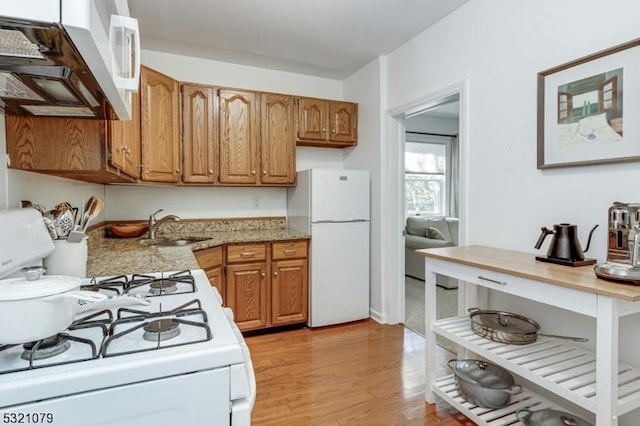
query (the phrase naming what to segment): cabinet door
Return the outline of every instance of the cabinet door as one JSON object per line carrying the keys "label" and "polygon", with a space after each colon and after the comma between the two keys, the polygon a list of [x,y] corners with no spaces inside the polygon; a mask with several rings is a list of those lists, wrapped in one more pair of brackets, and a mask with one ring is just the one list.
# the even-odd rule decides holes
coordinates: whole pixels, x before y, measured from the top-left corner
{"label": "cabinet door", "polygon": [[120,182],[129,184],[134,179],[121,173],[118,168],[113,167],[113,163],[108,156],[109,150],[110,124],[107,120],[60,117],[34,117],[5,115],[7,162],[8,167],[60,176],[67,178],[103,184]]}
{"label": "cabinet door", "polygon": [[7,151],[10,161],[9,167],[23,170],[56,172],[63,171],[95,172],[106,167],[105,122],[101,120],[77,118],[41,117],[34,117],[6,115],[6,137]]}
{"label": "cabinet door", "polygon": [[132,94],[132,116],[131,120],[124,121],[118,120],[110,120],[111,160],[112,164],[130,176],[140,179],[141,165],[141,149],[140,126],[140,97],[138,93]]}
{"label": "cabinet door", "polygon": [[257,106],[257,94],[253,92],[224,89],[220,89],[219,94],[219,125],[220,175],[219,180],[221,184],[257,184],[259,180],[258,175],[258,140],[259,136]]}
{"label": "cabinet door", "polygon": [[315,140],[325,140],[327,136],[327,123],[328,101],[319,99],[307,98],[298,98],[298,139]]}
{"label": "cabinet door", "polygon": [[142,179],[147,181],[168,182],[178,182],[179,178],[179,90],[177,81],[169,77],[143,66],[141,74],[141,116],[142,160],[143,165],[142,174]]}
{"label": "cabinet door", "polygon": [[273,94],[261,94],[261,125],[262,130],[261,137],[261,182],[268,184],[294,184],[296,167],[295,142],[294,100],[292,96]]}
{"label": "cabinet door", "polygon": [[331,101],[329,104],[329,140],[339,142],[351,142],[355,144],[357,140],[357,104],[348,102]]}
{"label": "cabinet door", "polygon": [[182,148],[183,164],[182,183],[206,183],[213,184],[217,176],[215,164],[215,154],[216,144],[214,126],[215,121],[214,102],[214,91],[213,87],[193,85],[181,85],[182,99]]}
{"label": "cabinet door", "polygon": [[221,266],[206,270],[205,272],[209,280],[211,286],[216,288],[221,296],[223,300],[223,306],[227,306],[226,299],[225,289],[222,271],[222,267]]}
{"label": "cabinet door", "polygon": [[229,265],[226,268],[226,295],[227,305],[233,310],[235,322],[242,331],[262,328],[266,327],[268,322],[267,305],[267,267],[265,262],[258,262],[256,263],[245,263]]}
{"label": "cabinet door", "polygon": [[276,326],[288,324],[306,322],[308,315],[308,274],[307,259],[295,259],[282,261],[272,262],[271,293],[271,325]]}
{"label": "cabinet door", "polygon": [[224,278],[222,273],[223,255],[223,250],[221,246],[195,251],[194,254],[199,265],[205,272],[209,280],[211,286],[217,289],[223,299],[223,304],[226,305],[226,300]]}

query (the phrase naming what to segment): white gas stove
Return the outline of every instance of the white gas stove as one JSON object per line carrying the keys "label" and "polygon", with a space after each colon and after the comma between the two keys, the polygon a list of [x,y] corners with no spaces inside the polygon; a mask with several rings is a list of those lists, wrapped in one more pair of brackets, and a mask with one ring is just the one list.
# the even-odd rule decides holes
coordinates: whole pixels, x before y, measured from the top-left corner
{"label": "white gas stove", "polygon": [[256,391],[254,374],[248,349],[240,332],[233,322],[231,311],[221,306],[221,298],[202,270],[90,279],[83,280],[83,289],[102,293],[117,300],[120,295],[134,296],[151,303],[101,310],[92,310],[79,314],[68,329],[55,336],[36,342],[0,346],[0,418],[6,423],[39,423],[69,426],[106,425],[130,426],[161,425],[249,425]]}

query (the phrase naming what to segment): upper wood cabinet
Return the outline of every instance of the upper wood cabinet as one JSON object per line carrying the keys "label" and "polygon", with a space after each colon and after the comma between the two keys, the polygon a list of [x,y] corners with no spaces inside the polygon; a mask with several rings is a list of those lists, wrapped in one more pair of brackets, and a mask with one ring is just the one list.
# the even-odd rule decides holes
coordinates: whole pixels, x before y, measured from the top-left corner
{"label": "upper wood cabinet", "polygon": [[357,104],[349,102],[300,97],[296,99],[298,104],[297,137],[297,144],[303,146],[334,147],[340,148],[357,144]]}
{"label": "upper wood cabinet", "polygon": [[113,137],[108,120],[59,117],[38,117],[6,115],[6,146],[10,168],[26,170],[97,183],[117,183],[134,182],[133,178],[125,174],[115,166],[112,156],[113,151],[111,137]]}
{"label": "upper wood cabinet", "polygon": [[220,165],[219,180],[221,184],[239,184],[254,185],[259,182],[258,147],[260,132],[258,125],[258,94],[254,92],[229,89],[219,89],[218,93],[219,105],[219,155]]}
{"label": "upper wood cabinet", "polygon": [[219,180],[220,184],[257,185],[295,185],[295,105],[293,96],[229,89],[218,89],[219,107],[219,155],[220,163]]}
{"label": "upper wood cabinet", "polygon": [[137,179],[141,178],[141,149],[140,126],[140,98],[138,93],[132,94],[132,116],[131,120],[125,121],[114,120],[110,121],[111,143],[111,163],[127,174]]}
{"label": "upper wood cabinet", "polygon": [[328,100],[309,98],[298,98],[298,132],[297,136],[299,140],[305,140],[324,141],[327,137],[327,128]]}
{"label": "upper wood cabinet", "polygon": [[140,91],[132,97],[133,115],[131,121],[117,121],[59,117],[27,117],[7,116],[7,146],[11,167],[97,183],[152,182],[191,185],[250,186],[291,186],[296,184],[296,145],[338,148],[355,145],[357,141],[357,104],[346,102],[228,88],[179,82],[144,65],[141,69]]}
{"label": "upper wood cabinet", "polygon": [[329,101],[329,111],[328,115],[329,121],[329,134],[328,138],[329,142],[341,142],[347,145],[353,145],[357,144],[357,103],[337,101]]}
{"label": "upper wood cabinet", "polygon": [[263,93],[261,97],[261,166],[262,170],[260,179],[262,184],[295,184],[296,170],[294,97],[286,95]]}
{"label": "upper wood cabinet", "polygon": [[217,164],[216,111],[215,92],[214,87],[188,84],[182,84],[181,89],[182,98],[181,107],[182,133],[182,157],[183,161],[182,178],[182,183],[207,184],[215,184],[218,175]]}
{"label": "upper wood cabinet", "polygon": [[141,68],[141,141],[142,151],[142,180],[158,182],[178,182],[180,178],[180,156],[179,91],[178,82],[165,75],[146,67]]}

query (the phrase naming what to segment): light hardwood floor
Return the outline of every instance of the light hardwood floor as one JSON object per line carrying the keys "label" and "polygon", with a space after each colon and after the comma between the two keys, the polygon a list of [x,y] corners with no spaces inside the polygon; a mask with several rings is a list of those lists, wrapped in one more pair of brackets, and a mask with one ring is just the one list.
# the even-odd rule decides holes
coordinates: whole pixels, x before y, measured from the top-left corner
{"label": "light hardwood floor", "polygon": [[[400,325],[381,325],[371,320],[312,330],[306,328],[290,331],[247,337],[256,375],[257,397],[252,416],[252,425],[292,425],[423,425],[450,426],[474,424],[444,402],[434,405],[424,403],[424,338]],[[454,355],[439,347],[437,355],[438,363],[443,366]]]}

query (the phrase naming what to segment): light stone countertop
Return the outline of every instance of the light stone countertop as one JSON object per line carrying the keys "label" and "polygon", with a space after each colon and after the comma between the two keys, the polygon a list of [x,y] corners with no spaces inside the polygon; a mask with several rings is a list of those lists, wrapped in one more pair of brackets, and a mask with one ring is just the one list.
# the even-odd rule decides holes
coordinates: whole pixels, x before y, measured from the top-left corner
{"label": "light stone countertop", "polygon": [[135,238],[128,239],[106,238],[90,238],[88,251],[87,272],[88,277],[121,275],[126,274],[140,274],[157,272],[180,271],[190,269],[200,269],[193,252],[229,243],[242,243],[310,239],[310,235],[285,228],[275,229],[262,229],[215,231],[181,232],[161,235],[158,239],[176,239],[186,237],[206,238],[207,239],[187,246],[173,247],[150,245],[147,240]]}

